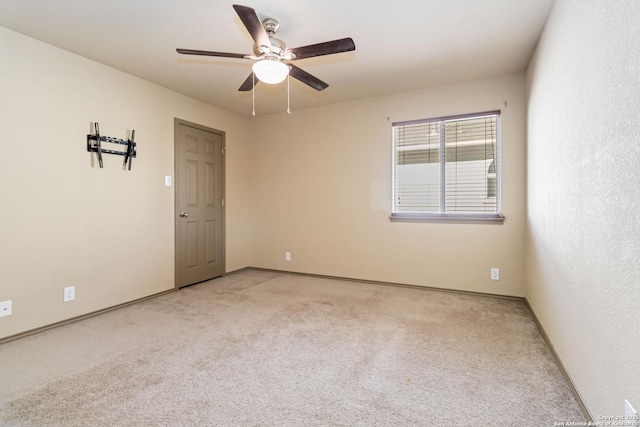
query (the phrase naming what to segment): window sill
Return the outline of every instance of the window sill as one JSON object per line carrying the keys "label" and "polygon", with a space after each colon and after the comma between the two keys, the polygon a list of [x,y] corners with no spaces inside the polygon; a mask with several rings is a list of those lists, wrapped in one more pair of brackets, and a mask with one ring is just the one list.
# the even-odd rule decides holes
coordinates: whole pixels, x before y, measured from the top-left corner
{"label": "window sill", "polygon": [[499,214],[439,214],[417,213],[392,213],[389,218],[391,222],[433,223],[449,223],[472,224],[490,224],[501,225],[505,222],[505,217]]}

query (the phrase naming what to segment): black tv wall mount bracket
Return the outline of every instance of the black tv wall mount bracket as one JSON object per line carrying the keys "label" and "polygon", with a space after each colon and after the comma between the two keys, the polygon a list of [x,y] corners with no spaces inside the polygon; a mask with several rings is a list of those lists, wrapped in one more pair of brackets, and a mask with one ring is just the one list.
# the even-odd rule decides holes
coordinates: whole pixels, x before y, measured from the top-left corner
{"label": "black tv wall mount bracket", "polygon": [[[103,168],[103,163],[102,154],[111,154],[124,156],[124,161],[123,166],[131,171],[132,159],[136,157],[137,151],[136,143],[134,142],[135,130],[131,130],[130,138],[126,140],[105,136],[101,136],[99,130],[99,125],[96,121],[95,126],[95,135],[87,134],[87,151],[96,153],[100,168]],[[123,145],[127,146],[124,151],[118,150],[106,149],[102,148],[102,142]]]}

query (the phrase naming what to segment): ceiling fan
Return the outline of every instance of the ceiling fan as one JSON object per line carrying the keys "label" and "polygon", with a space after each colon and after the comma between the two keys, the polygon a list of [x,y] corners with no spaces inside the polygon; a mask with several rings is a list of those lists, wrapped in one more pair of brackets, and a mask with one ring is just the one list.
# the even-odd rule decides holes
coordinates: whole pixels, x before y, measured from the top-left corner
{"label": "ceiling fan", "polygon": [[272,18],[266,18],[261,22],[253,8],[240,5],[233,5],[234,9],[251,36],[255,43],[253,47],[254,55],[186,49],[177,49],[177,53],[184,54],[256,60],[252,67],[253,71],[240,87],[238,91],[251,91],[256,83],[254,76],[260,81],[269,84],[276,84],[282,82],[288,75],[319,91],[326,89],[330,85],[288,62],[302,59],[351,51],[355,50],[355,44],[351,38],[346,38],[289,49],[283,41],[273,37],[279,28],[279,22]]}

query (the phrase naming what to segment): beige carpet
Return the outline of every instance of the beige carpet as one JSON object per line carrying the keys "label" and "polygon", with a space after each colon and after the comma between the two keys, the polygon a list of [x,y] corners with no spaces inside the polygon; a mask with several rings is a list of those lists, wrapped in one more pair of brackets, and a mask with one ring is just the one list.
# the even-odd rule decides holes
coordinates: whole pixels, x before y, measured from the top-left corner
{"label": "beige carpet", "polygon": [[248,270],[85,320],[0,345],[0,426],[235,426],[554,426],[554,422],[586,420],[522,301],[316,278]]}

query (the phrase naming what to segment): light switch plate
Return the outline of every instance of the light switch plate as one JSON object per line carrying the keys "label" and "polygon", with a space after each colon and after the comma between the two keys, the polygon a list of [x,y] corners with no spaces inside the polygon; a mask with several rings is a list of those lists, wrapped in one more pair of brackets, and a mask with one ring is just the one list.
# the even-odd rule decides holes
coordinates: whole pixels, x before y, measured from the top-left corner
{"label": "light switch plate", "polygon": [[171,187],[172,185],[172,176],[165,176],[165,186],[167,187]]}

